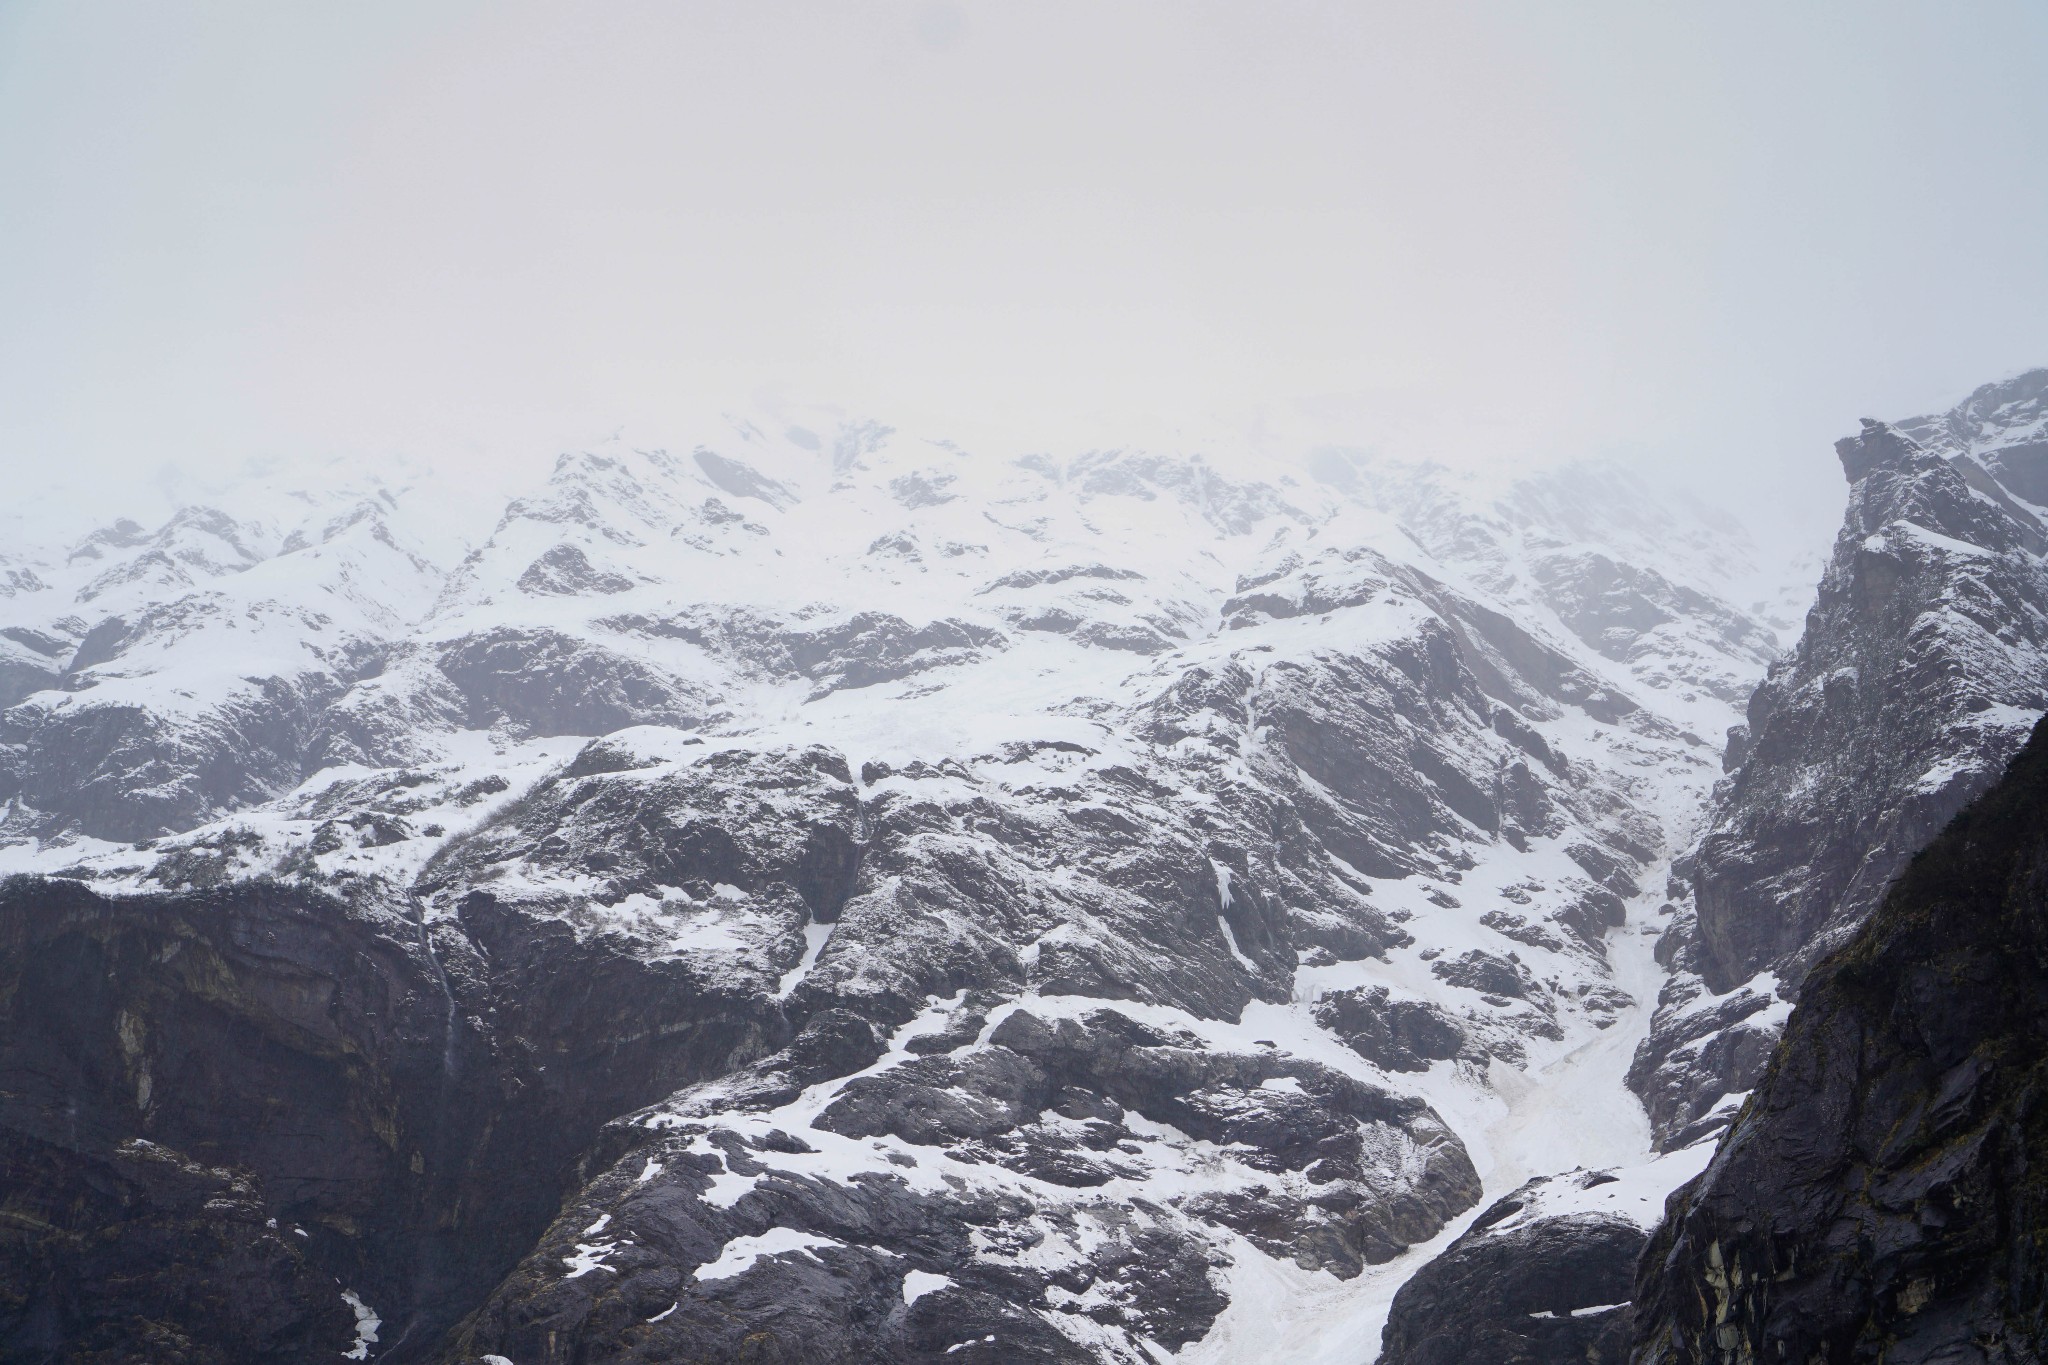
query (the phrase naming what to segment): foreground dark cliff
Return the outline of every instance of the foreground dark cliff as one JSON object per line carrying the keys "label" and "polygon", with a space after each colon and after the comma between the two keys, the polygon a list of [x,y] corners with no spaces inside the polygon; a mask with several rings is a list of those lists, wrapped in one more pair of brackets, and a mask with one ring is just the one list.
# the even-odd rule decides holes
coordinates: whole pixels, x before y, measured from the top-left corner
{"label": "foreground dark cliff", "polygon": [[1635,1359],[1643,1365],[1733,1365],[1737,1362],[2034,1362],[2048,1352],[2048,969],[2048,726],[2039,727],[1998,785],[1967,809],[1911,864],[1855,940],[1812,972],[1765,1077],[1704,1175],[1677,1195],[1639,1270]]}

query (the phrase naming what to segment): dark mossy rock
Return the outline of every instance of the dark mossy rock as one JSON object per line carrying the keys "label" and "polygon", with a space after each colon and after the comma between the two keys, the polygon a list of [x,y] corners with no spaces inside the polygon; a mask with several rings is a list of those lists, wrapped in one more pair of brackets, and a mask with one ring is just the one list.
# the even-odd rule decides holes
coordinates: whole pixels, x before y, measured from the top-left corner
{"label": "dark mossy rock", "polygon": [[147,1360],[193,1365],[272,1365],[341,1355],[357,1344],[357,1319],[336,1276],[313,1263],[308,1233],[272,1216],[261,1184],[245,1171],[206,1166],[162,1145],[133,1139],[106,1153],[85,1153],[6,1129],[0,1139],[0,1360],[69,1362]]}
{"label": "dark mossy rock", "polygon": [[1898,1365],[2033,1362],[2048,1358],[2048,1000],[2048,724],[2041,725],[1995,787],[1963,812],[1914,860],[1855,940],[1812,972],[1763,1081],[1700,1178],[1677,1194],[1638,1271],[1636,1359],[1646,1365],[1709,1365],[1785,1361]]}

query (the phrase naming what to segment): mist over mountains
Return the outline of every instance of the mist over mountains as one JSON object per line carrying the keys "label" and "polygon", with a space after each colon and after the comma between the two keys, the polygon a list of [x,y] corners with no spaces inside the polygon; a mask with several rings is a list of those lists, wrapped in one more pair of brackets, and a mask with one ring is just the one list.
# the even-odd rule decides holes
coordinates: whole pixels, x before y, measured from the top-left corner
{"label": "mist over mountains", "polygon": [[1483,477],[1336,449],[1284,461],[1124,448],[999,458],[868,423],[725,423],[685,450],[595,445],[499,500],[413,470],[337,467],[318,480],[214,478],[215,496],[143,518],[15,518],[0,549],[1,1122],[10,1222],[0,1245],[0,1355],[10,1358],[513,1360],[1373,1360],[1401,1361],[1630,1359],[1637,1254],[1753,1093],[1809,974],[1861,931],[1901,867],[2001,773],[2045,709],[2048,371],[2030,371],[1934,416],[1867,425],[1838,447],[1849,503],[1833,552],[1757,545],[1737,518],[1603,465]]}

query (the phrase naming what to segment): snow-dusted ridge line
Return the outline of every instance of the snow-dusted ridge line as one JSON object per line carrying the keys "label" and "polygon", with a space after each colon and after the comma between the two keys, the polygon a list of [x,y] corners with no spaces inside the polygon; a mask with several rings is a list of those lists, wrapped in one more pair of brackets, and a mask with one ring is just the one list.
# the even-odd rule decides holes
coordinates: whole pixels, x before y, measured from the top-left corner
{"label": "snow-dusted ridge line", "polygon": [[2048,369],[1983,386],[1952,410],[1891,425],[1866,419],[1861,432],[1836,444],[1850,493],[1845,518],[1798,648],[1771,668],[1735,738],[1736,772],[1716,797],[1686,876],[1654,1032],[1632,1076],[1667,1145],[1684,1145],[1725,1125],[1758,1078],[1808,968],[1857,930],[1907,860],[1998,775],[2048,706],[2048,471],[2040,435],[2048,418]]}

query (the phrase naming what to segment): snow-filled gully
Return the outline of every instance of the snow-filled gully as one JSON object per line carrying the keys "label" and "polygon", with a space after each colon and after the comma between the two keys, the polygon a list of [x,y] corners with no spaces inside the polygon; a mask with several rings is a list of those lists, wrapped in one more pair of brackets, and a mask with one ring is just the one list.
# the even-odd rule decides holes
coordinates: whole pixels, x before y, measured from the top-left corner
{"label": "snow-filled gully", "polygon": [[[1433,1238],[1347,1282],[1276,1259],[1241,1241],[1227,1272],[1229,1304],[1207,1336],[1174,1357],[1190,1365],[1235,1365],[1254,1360],[1303,1365],[1359,1365],[1376,1360],[1393,1297],[1408,1278],[1452,1243],[1487,1206],[1532,1178],[1578,1168],[1619,1170],[1624,1178],[1601,1189],[1619,1199],[1661,1207],[1663,1195],[1702,1168],[1712,1144],[1659,1158],[1653,1149],[1648,1119],[1625,1079],[1634,1050],[1648,1033],[1663,971],[1654,959],[1654,945],[1665,924],[1658,912],[1667,866],[1650,868],[1644,892],[1629,903],[1626,922],[1606,937],[1613,983],[1634,999],[1604,1031],[1582,1024],[1551,1059],[1523,1071],[1494,1061],[1483,1088],[1456,1076],[1448,1064],[1438,1064],[1417,1086],[1464,1142],[1484,1182],[1484,1196]],[[1292,1011],[1309,1030],[1305,999],[1299,991]]]}

